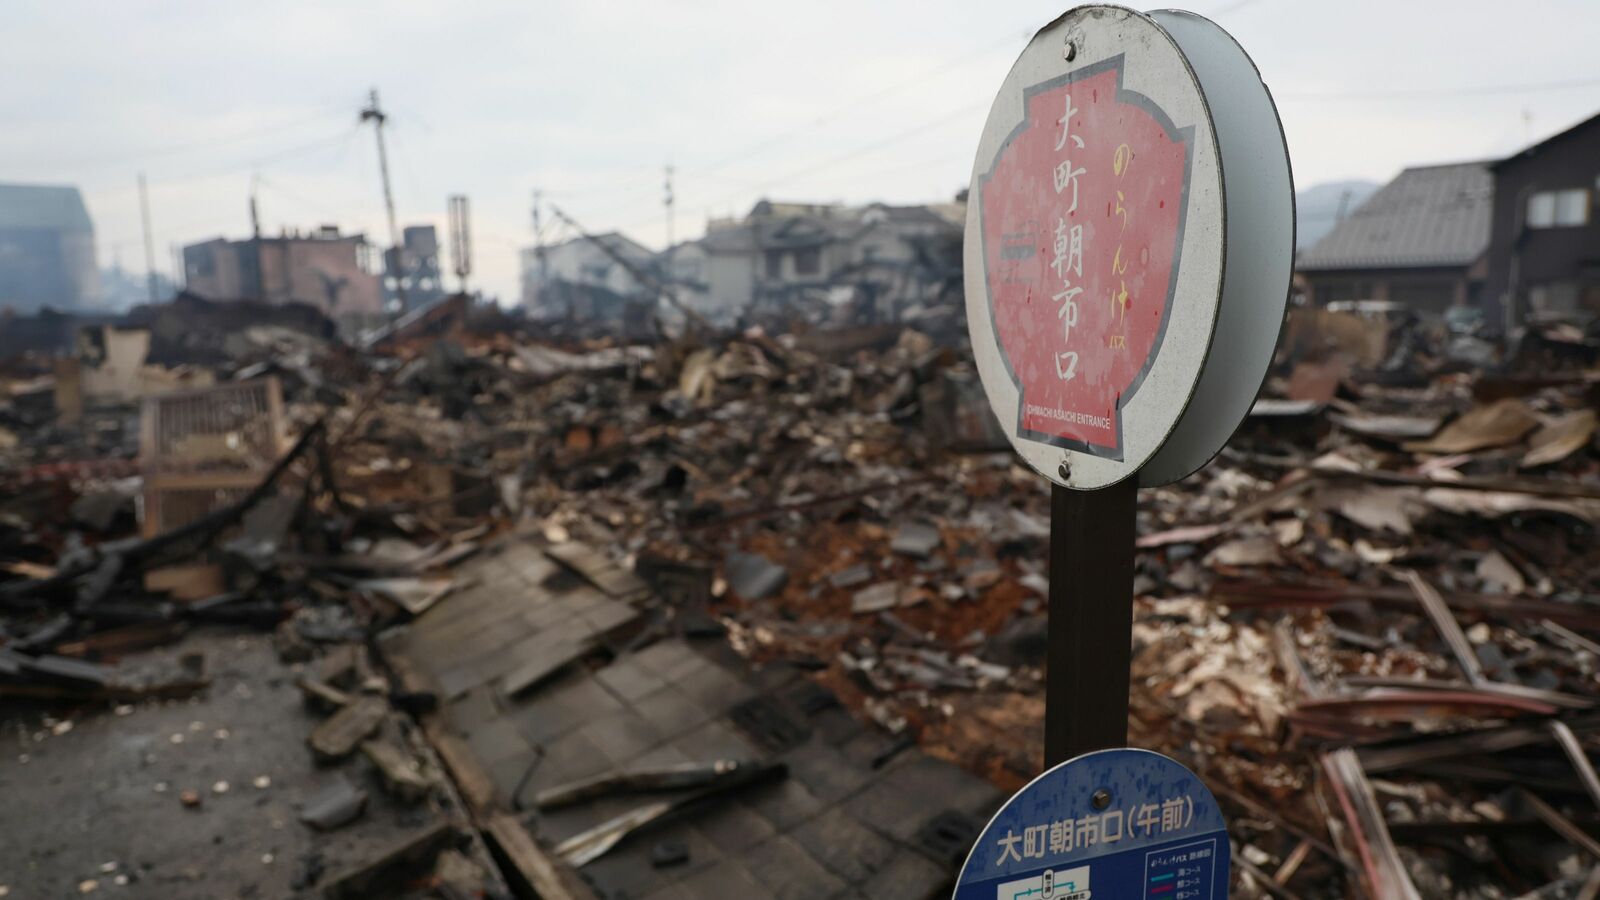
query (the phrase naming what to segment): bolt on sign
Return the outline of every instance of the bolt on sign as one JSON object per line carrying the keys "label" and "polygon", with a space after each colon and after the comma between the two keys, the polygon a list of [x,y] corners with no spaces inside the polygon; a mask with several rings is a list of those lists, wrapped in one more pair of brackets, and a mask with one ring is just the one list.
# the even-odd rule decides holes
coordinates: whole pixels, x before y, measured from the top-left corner
{"label": "bolt on sign", "polygon": [[965,264],[969,330],[987,396],[1014,446],[1031,466],[1064,487],[1092,491],[1136,474],[1141,485],[1163,484],[1189,475],[1216,454],[1248,411],[1262,382],[1283,320],[1291,273],[1294,225],[1292,181],[1281,126],[1266,88],[1245,52],[1218,26],[1194,14],[1095,5],[1076,7],[1037,33],[999,89],[982,136],[969,190]]}
{"label": "bolt on sign", "polygon": [[964,864],[953,900],[1193,900],[1228,896],[1230,849],[1223,815],[1212,794],[1193,773],[1165,756],[1144,750],[1116,749],[1086,754],[1048,770],[1006,803],[985,828]]}

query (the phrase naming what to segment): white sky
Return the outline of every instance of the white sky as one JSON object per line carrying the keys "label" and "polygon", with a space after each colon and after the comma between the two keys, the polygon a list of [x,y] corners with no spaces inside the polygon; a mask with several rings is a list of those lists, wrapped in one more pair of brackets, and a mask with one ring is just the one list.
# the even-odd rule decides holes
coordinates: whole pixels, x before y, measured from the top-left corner
{"label": "white sky", "polygon": [[[515,299],[517,248],[530,244],[529,199],[537,187],[592,231],[619,229],[654,247],[666,240],[662,166],[677,166],[677,238],[698,236],[708,215],[741,214],[759,196],[812,201],[941,202],[965,184],[988,104],[1027,37],[1067,6],[1035,0],[818,0],[781,4],[735,0],[550,0],[218,3],[164,0],[9,0],[0,39],[0,181],[78,184],[95,219],[101,264],[144,270],[135,174],[149,176],[158,270],[172,269],[172,245],[248,233],[247,198],[252,175],[259,175],[262,224],[271,231],[331,222],[381,238],[385,231],[373,135],[355,121],[368,88],[376,85],[391,116],[390,164],[401,224],[432,221],[443,239],[447,195],[467,193],[473,205],[475,286]],[[1384,181],[1404,165],[1501,156],[1600,111],[1600,4],[1590,0],[1328,0],[1194,0],[1250,51],[1280,106],[1299,188],[1348,177]]]}

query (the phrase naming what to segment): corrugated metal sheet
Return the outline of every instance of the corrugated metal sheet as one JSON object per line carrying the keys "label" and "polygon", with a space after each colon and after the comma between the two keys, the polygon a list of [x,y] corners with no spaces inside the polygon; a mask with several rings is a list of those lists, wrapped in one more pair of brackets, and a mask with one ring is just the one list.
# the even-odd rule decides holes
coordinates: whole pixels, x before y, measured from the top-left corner
{"label": "corrugated metal sheet", "polygon": [[1302,254],[1297,267],[1303,271],[1396,268],[1470,265],[1488,248],[1493,181],[1486,162],[1408,168],[1361,205],[1335,229]]}

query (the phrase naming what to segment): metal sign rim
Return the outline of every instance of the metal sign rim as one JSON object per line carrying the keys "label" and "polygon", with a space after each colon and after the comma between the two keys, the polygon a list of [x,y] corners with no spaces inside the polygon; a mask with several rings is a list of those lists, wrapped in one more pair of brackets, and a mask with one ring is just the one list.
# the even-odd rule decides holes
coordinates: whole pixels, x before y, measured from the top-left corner
{"label": "metal sign rim", "polygon": [[[1203,15],[1176,9],[1151,10],[1150,17],[1170,35],[1163,18],[1198,27],[1230,58],[1225,62],[1247,66],[1249,78],[1229,76],[1224,84],[1213,74],[1210,86],[1223,101],[1225,114],[1255,115],[1271,125],[1255,135],[1238,128],[1227,131],[1231,140],[1249,137],[1251,146],[1240,146],[1237,140],[1224,141],[1208,91],[1207,78],[1196,73],[1219,148],[1224,217],[1223,278],[1217,309],[1217,324],[1247,316],[1257,306],[1276,301],[1272,329],[1250,342],[1236,341],[1230,332],[1214,330],[1204,359],[1184,408],[1158,448],[1136,472],[1141,488],[1176,482],[1197,472],[1218,455],[1245,418],[1266,381],[1287,314],[1289,293],[1292,287],[1294,244],[1297,228],[1293,172],[1281,116],[1255,62],[1231,33]],[[1236,173],[1230,183],[1245,193],[1261,185],[1260,168],[1250,166],[1246,152],[1256,150],[1273,169],[1272,177],[1283,176],[1284,195],[1272,200],[1286,200],[1286,219],[1270,224],[1264,215],[1233,216],[1235,200],[1243,204],[1240,191],[1230,191],[1229,168],[1240,167],[1249,170],[1242,176]],[[1260,283],[1230,284],[1228,274],[1266,257],[1253,242],[1263,234],[1287,234],[1280,271],[1259,273]],[[1236,351],[1249,354],[1260,369],[1248,393],[1225,384],[1213,357],[1236,358]],[[1223,432],[1189,438],[1189,432],[1213,419],[1196,407],[1197,398],[1206,403],[1219,402],[1219,396],[1245,398]],[[1177,35],[1172,35],[1193,70],[1190,50]],[[1233,224],[1250,247],[1236,246],[1228,237],[1237,237]],[[1173,441],[1181,430],[1186,442]]]}
{"label": "metal sign rim", "polygon": [[[1043,36],[1072,18],[1096,11],[1107,11],[1146,22],[1170,48],[1181,65],[1206,127],[1205,139],[1215,165],[1219,213],[1216,226],[1220,259],[1215,283],[1205,287],[1208,297],[1213,290],[1217,293],[1204,322],[1206,327],[1200,370],[1214,348],[1217,328],[1221,317],[1228,233],[1226,184],[1222,163],[1222,152],[1209,99],[1200,78],[1178,40],[1151,14],[1119,4],[1093,3],[1074,6],[1035,32],[1010,68],[991,104],[982,133],[987,136],[994,124],[995,115],[1025,58]],[[1023,442],[1036,443],[1019,437],[1004,422],[985,381],[986,394],[1013,448],[1028,466],[1055,484],[1077,491],[1102,490],[1136,477],[1160,453],[1187,414],[1201,380],[1199,371],[1191,378],[1183,378],[1183,397],[1158,440],[1139,459],[1116,477],[1086,485],[1071,477],[1071,464],[1076,451],[1054,448],[1058,462],[1070,471],[1065,479],[1053,467],[1036,465],[1024,450]],[[965,244],[981,240],[981,202],[969,189]],[[969,297],[967,308],[969,337],[972,337],[972,285],[964,276],[964,286]],[[976,153],[969,188],[985,167],[984,159]],[[1171,335],[1170,331],[1151,351],[1157,358]],[[986,282],[980,282],[985,307],[992,302]],[[963,247],[964,264],[970,247]],[[981,137],[978,152],[982,152],[984,141]]]}

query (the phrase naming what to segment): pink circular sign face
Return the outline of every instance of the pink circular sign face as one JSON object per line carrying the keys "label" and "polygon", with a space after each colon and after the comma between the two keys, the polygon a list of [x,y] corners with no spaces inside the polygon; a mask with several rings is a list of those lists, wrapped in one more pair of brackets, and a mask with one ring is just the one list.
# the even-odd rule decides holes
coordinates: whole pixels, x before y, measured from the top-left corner
{"label": "pink circular sign face", "polygon": [[989,313],[1002,362],[1019,392],[1015,429],[1024,438],[1117,461],[1125,459],[1122,411],[1142,386],[1168,324],[1180,261],[1194,128],[1179,129],[1153,99],[1123,88],[1125,56],[1119,55],[1024,89],[1026,118],[1018,124],[987,172],[978,177],[978,202],[982,203],[981,237]]}
{"label": "pink circular sign face", "polygon": [[[1210,22],[1184,13],[1141,14],[1121,7],[1085,6],[1070,11],[1035,35],[1000,88],[981,139],[969,192],[965,271],[969,331],[986,393],[1013,445],[1031,466],[1063,486],[1095,490],[1139,473],[1143,484],[1183,477],[1215,453],[1241,419],[1260,384],[1282,314],[1292,249],[1292,203],[1285,151],[1269,97],[1242,50]],[[1275,264],[1272,273],[1249,273],[1228,250],[1240,214],[1251,220],[1241,234]],[[1233,302],[1235,316],[1224,315],[1225,297],[1267,296],[1271,303]],[[1224,162],[1237,158],[1239,173],[1224,192]],[[1258,192],[1250,164],[1267,169]],[[1239,95],[1220,112],[1212,97]],[[1236,183],[1249,204],[1232,202]],[[1225,131],[1249,135],[1236,143]]]}

